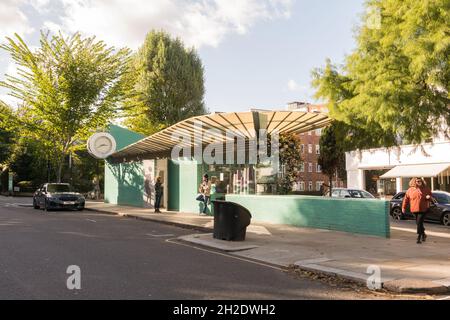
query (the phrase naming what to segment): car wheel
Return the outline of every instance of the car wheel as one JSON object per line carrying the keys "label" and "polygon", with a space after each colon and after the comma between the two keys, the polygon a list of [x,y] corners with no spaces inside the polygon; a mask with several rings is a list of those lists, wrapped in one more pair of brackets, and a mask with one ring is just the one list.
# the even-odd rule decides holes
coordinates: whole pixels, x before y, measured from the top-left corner
{"label": "car wheel", "polygon": [[400,207],[396,207],[392,209],[391,215],[394,220],[403,220],[403,215]]}
{"label": "car wheel", "polygon": [[444,212],[441,219],[442,224],[446,226],[450,226],[450,212]]}
{"label": "car wheel", "polygon": [[33,200],[33,208],[36,209],[40,209],[40,208],[37,204],[36,200],[34,198]]}

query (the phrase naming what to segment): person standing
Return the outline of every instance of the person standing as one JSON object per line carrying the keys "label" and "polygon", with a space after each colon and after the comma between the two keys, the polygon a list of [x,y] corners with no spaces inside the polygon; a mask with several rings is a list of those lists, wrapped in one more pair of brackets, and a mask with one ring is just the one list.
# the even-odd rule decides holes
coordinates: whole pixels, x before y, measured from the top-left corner
{"label": "person standing", "polygon": [[201,197],[204,205],[203,208],[203,214],[206,214],[207,206],[209,202],[210,198],[211,190],[211,183],[209,182],[209,178],[208,174],[204,174],[202,180],[202,181],[199,187],[199,193],[203,196]]}
{"label": "person standing", "polygon": [[163,186],[161,182],[161,178],[159,177],[157,177],[156,182],[154,187],[155,189],[155,206],[154,204],[155,209],[155,213],[160,213],[160,204],[163,193]]}
{"label": "person standing", "polygon": [[413,178],[409,184],[409,188],[406,193],[402,205],[402,212],[405,213],[407,207],[409,204],[411,213],[413,213],[416,219],[418,239],[417,237],[417,244],[420,244],[421,242],[426,240],[427,236],[425,233],[424,223],[424,219],[427,212],[429,208],[429,202],[432,201],[432,194],[430,189],[426,185],[425,181],[421,178]]}

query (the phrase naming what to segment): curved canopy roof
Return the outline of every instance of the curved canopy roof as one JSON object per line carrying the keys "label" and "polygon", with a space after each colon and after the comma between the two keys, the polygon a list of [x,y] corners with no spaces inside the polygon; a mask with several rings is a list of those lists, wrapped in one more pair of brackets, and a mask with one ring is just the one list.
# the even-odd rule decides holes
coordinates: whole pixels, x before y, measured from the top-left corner
{"label": "curved canopy roof", "polygon": [[[226,135],[227,131],[238,137],[249,139],[254,138],[259,129],[266,129],[268,134],[278,131],[279,134],[286,133],[300,133],[305,132],[326,126],[332,121],[325,113],[313,113],[293,111],[250,111],[248,112],[216,113],[193,117],[177,123],[161,131],[149,136],[114,153],[111,157],[114,159],[127,161],[137,159],[151,159],[169,156],[173,148],[178,145],[189,147],[193,147],[195,143],[194,138],[204,137],[201,141],[203,145],[213,142],[220,141],[224,143],[233,139]],[[180,143],[179,134],[189,135],[190,139],[190,143],[184,145]],[[204,134],[206,130],[215,129],[215,132]]]}

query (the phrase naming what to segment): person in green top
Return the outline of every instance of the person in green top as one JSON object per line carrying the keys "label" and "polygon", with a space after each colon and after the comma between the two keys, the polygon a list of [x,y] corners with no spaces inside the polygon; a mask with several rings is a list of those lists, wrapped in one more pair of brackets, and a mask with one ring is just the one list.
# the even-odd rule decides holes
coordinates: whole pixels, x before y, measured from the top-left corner
{"label": "person in green top", "polygon": [[154,204],[155,209],[155,213],[160,213],[160,204],[163,193],[163,186],[161,182],[161,178],[159,177],[157,177],[156,182],[154,187],[155,189],[155,206]]}

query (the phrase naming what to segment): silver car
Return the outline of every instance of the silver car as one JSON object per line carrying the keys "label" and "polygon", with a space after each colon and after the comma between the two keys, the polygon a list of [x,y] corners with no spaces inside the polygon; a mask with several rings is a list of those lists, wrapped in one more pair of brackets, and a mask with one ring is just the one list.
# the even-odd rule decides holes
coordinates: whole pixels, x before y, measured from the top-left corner
{"label": "silver car", "polygon": [[33,207],[36,209],[52,210],[53,209],[62,209],[83,210],[85,206],[85,200],[84,196],[79,193],[73,191],[70,185],[66,183],[48,183],[43,185],[34,193],[33,200]]}
{"label": "silver car", "polygon": [[363,199],[361,198],[370,199],[375,199],[375,196],[365,190],[360,189],[344,188],[333,188],[332,191],[332,197],[341,198],[356,198]]}

